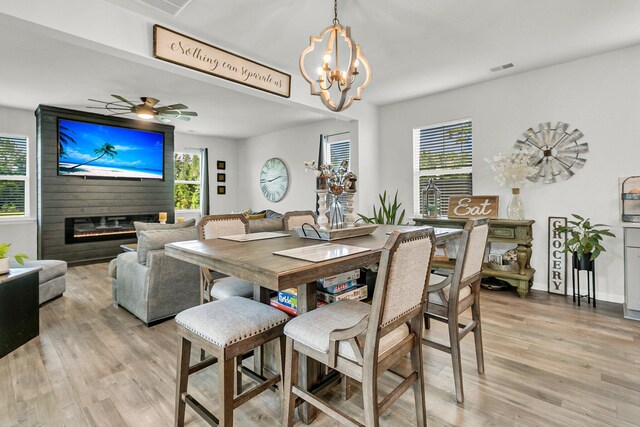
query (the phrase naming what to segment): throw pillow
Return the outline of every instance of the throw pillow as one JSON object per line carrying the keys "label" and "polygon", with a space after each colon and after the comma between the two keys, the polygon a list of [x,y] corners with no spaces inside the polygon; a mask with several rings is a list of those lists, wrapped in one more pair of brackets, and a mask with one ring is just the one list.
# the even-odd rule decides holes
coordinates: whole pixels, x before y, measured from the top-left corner
{"label": "throw pillow", "polygon": [[245,217],[249,220],[263,219],[266,217],[266,213],[264,211],[260,213],[255,213],[249,214],[249,215]]}
{"label": "throw pillow", "polygon": [[195,218],[190,220],[173,224],[148,223],[142,222],[137,222],[137,221],[133,223],[136,231],[136,235],[139,239],[141,232],[151,230],[163,230],[178,229],[190,227],[195,226],[196,222]]}

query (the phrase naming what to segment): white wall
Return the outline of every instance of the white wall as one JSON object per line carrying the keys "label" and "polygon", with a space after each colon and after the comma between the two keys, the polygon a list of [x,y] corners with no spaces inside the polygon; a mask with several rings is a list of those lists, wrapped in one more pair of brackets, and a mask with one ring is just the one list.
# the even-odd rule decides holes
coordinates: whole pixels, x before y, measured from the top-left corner
{"label": "white wall", "polygon": [[0,219],[0,242],[12,243],[11,254],[21,252],[25,253],[32,259],[37,259],[37,224],[36,220],[37,214],[36,177],[36,119],[33,111],[15,109],[11,108],[0,107],[0,134],[6,134],[16,136],[27,136],[29,146],[29,159],[28,163],[30,180],[29,184],[30,200],[29,204],[30,210],[29,218],[23,218],[11,220],[7,219]]}
{"label": "white wall", "polygon": [[499,187],[484,159],[501,152],[509,152],[524,130],[546,121],[563,121],[582,131],[590,147],[585,167],[569,180],[552,184],[536,184],[522,191],[526,217],[535,220],[532,266],[536,269],[535,287],[547,289],[547,216],[570,216],[571,212],[589,216],[595,221],[612,225],[617,238],[605,241],[606,252],[597,261],[597,290],[599,298],[619,302],[623,301],[623,240],[619,219],[617,177],[627,175],[640,174],[640,144],[638,126],[640,119],[640,47],[636,46],[555,66],[516,75],[439,94],[382,107],[380,113],[380,158],[387,166],[381,169],[381,182],[389,191],[399,189],[402,202],[412,208],[412,128],[469,116],[473,121],[474,194],[500,194],[501,216],[506,216],[506,206],[510,197],[509,189]]}
{"label": "white wall", "polygon": [[[238,175],[239,171],[238,156],[238,151],[239,141],[230,139],[208,136],[202,136],[180,133],[175,133],[174,140],[174,151],[179,152],[183,151],[187,148],[207,148],[208,152],[210,203],[211,214],[227,213],[238,210]],[[226,170],[220,172],[226,173],[226,182],[219,184],[226,186],[226,195],[217,195],[217,160],[221,160],[226,162]]]}
{"label": "white wall", "polygon": [[[241,142],[240,147],[240,166],[238,203],[241,210],[250,208],[256,211],[269,209],[282,213],[292,210],[315,210],[315,175],[311,172],[305,172],[304,161],[311,160],[317,160],[320,134],[331,134],[349,131],[351,135],[352,146],[357,146],[357,122],[348,122],[336,120],[326,120],[308,125],[283,130],[250,138]],[[287,167],[289,174],[289,187],[284,197],[280,202],[274,203],[267,200],[262,194],[259,184],[260,171],[265,161],[273,157],[281,158]],[[357,165],[357,153],[353,153],[352,164]],[[354,173],[358,173],[354,166]]]}

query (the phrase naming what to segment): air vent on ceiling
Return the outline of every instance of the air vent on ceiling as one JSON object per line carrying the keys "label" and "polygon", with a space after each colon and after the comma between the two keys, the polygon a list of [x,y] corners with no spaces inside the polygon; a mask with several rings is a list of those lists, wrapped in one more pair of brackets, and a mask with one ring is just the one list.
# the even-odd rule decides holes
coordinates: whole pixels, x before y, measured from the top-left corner
{"label": "air vent on ceiling", "polygon": [[512,63],[508,63],[503,65],[491,68],[490,71],[495,72],[510,68],[514,66],[514,64]]}
{"label": "air vent on ceiling", "polygon": [[186,8],[192,0],[133,0],[135,1],[152,7],[156,9],[160,10],[173,16],[177,16],[180,12]]}

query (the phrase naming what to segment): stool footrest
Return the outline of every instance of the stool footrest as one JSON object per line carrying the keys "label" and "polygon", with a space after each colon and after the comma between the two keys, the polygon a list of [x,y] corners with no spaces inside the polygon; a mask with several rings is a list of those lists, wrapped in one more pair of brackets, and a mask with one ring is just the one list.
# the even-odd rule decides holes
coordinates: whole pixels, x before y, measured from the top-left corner
{"label": "stool footrest", "polygon": [[245,403],[249,400],[261,393],[270,388],[276,383],[280,381],[281,379],[280,375],[279,375],[255,386],[249,390],[243,393],[239,396],[233,400],[233,410]]}
{"label": "stool footrest", "polygon": [[[245,375],[254,381],[258,382],[259,383],[263,383],[268,381],[270,380],[263,376],[244,366],[239,366],[238,369],[241,373]],[[278,386],[274,383],[269,387],[273,392],[277,392]],[[274,378],[278,378],[280,376],[278,376]]]}
{"label": "stool footrest", "polygon": [[182,397],[185,403],[193,409],[197,413],[210,425],[215,426],[219,426],[219,420],[209,411],[197,401],[197,400],[187,393],[183,393]]}
{"label": "stool footrest", "polygon": [[210,356],[204,360],[193,365],[189,367],[188,375],[189,374],[190,375],[216,363],[217,363],[218,359],[214,356]]}
{"label": "stool footrest", "polygon": [[340,410],[328,406],[324,401],[313,394],[305,391],[296,386],[292,386],[292,393],[324,412],[328,415],[342,423],[342,424],[354,427],[365,427],[364,425]]}

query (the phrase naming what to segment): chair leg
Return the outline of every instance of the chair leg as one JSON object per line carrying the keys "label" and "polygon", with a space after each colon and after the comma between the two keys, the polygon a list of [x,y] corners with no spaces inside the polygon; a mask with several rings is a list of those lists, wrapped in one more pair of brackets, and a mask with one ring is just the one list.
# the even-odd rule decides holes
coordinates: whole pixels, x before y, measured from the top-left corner
{"label": "chair leg", "polygon": [[363,373],[362,391],[363,397],[364,409],[365,425],[368,427],[379,427],[379,410],[377,394],[377,373],[369,371]]}
{"label": "chair leg", "polygon": [[423,326],[420,318],[419,317],[411,322],[415,324],[413,329],[418,332],[418,340],[411,352],[411,363],[413,371],[418,372],[418,378],[413,385],[416,410],[417,424],[418,427],[427,427],[426,408],[426,403],[424,377],[422,346],[422,333],[421,329]]}
{"label": "chair leg", "polygon": [[233,427],[234,385],[234,373],[235,361],[233,358],[228,360],[218,360],[219,368],[218,380],[220,393],[219,410],[219,427]]}
{"label": "chair leg", "polygon": [[352,392],[350,379],[347,375],[341,374],[341,388],[343,400],[348,400],[351,398]]}
{"label": "chair leg", "polygon": [[457,401],[461,404],[464,400],[462,374],[461,360],[460,345],[458,324],[458,320],[457,316],[448,318],[448,322],[450,345],[452,361],[453,374]]}
{"label": "chair leg", "polygon": [[191,342],[185,338],[181,337],[177,363],[176,394],[175,417],[175,426],[180,427],[184,426],[186,404],[181,395],[187,391],[188,383],[189,368],[191,347]]}
{"label": "chair leg", "polygon": [[242,354],[241,356],[237,356],[235,359],[236,367],[235,365],[236,385],[236,395],[240,395],[241,394],[243,390],[241,389],[243,388],[242,383],[242,374],[239,369],[242,365],[243,359]]}
{"label": "chair leg", "polygon": [[298,353],[293,348],[293,340],[287,337],[286,341],[285,370],[282,405],[282,426],[287,427],[293,427],[294,421],[295,403],[296,399],[292,392],[292,387],[297,384],[298,374]]}
{"label": "chair leg", "polygon": [[283,335],[278,338],[277,343],[278,350],[275,356],[276,360],[276,367],[277,371],[280,376],[280,384],[278,388],[278,393],[280,396],[281,401],[285,393],[283,393],[284,387],[284,383],[285,371],[284,373],[285,360],[286,337]]}
{"label": "chair leg", "polygon": [[425,313],[424,317],[424,321],[425,329],[429,330],[430,328],[430,319]]}
{"label": "chair leg", "polygon": [[483,375],[484,371],[484,367],[483,346],[482,340],[481,321],[479,301],[476,300],[472,307],[472,319],[477,323],[473,330],[475,345],[476,356],[478,372]]}

